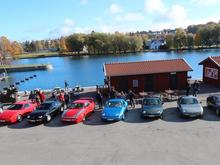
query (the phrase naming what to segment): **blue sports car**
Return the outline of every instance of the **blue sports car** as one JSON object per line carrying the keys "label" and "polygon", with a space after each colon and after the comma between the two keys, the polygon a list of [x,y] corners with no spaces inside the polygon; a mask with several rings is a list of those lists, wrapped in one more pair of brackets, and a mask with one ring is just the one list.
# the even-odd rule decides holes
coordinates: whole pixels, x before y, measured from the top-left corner
{"label": "blue sports car", "polygon": [[121,99],[111,99],[107,101],[105,106],[102,112],[101,119],[102,117],[102,120],[108,121],[112,121],[117,120],[115,121],[124,120],[125,118],[125,111],[127,110],[128,104],[125,100]]}

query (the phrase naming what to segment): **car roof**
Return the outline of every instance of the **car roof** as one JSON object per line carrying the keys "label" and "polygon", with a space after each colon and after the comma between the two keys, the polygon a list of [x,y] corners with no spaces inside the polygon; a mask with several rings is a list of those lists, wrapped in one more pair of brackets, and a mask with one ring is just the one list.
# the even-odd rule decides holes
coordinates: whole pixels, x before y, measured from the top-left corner
{"label": "car roof", "polygon": [[150,97],[145,97],[144,100],[147,99],[160,99],[160,97],[154,96]]}
{"label": "car roof", "polygon": [[213,94],[208,97],[216,96],[214,97],[220,97],[220,94]]}
{"label": "car roof", "polygon": [[87,100],[80,99],[78,100],[73,101],[73,103],[85,103],[89,101]]}
{"label": "car roof", "polygon": [[110,99],[107,101],[119,102],[124,101],[124,99],[117,98],[115,99]]}
{"label": "car roof", "polygon": [[184,98],[182,99],[188,98],[192,98],[199,99],[197,97],[193,96],[181,96],[180,99]]}

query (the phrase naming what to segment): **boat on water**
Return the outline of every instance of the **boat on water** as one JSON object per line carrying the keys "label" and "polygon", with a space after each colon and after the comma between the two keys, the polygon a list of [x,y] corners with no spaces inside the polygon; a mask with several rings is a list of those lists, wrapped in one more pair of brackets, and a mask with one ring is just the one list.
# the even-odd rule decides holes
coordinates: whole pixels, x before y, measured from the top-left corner
{"label": "boat on water", "polygon": [[3,72],[0,76],[0,81],[5,81],[9,78],[8,77],[7,73]]}

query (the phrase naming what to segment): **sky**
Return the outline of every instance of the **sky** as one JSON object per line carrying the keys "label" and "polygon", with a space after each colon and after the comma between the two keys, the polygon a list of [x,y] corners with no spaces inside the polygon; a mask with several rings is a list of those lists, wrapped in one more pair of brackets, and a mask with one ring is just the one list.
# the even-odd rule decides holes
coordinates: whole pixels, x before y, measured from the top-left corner
{"label": "sky", "polygon": [[61,36],[66,36],[73,33],[89,33],[93,30],[97,32],[108,32],[112,33],[116,31],[123,32],[130,32],[167,29],[168,28],[173,29],[179,27],[185,28],[189,25],[195,24],[206,23],[210,21],[219,22],[220,18],[220,0],[186,0],[182,1],[168,0],[0,0],[0,36],[5,36],[14,41],[37,40],[58,38]]}

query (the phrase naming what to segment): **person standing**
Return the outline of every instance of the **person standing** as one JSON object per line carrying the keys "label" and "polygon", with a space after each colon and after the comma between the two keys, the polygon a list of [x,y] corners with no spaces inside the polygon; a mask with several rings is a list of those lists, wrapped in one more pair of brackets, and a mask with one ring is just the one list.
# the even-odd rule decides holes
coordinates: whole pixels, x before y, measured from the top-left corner
{"label": "person standing", "polygon": [[186,88],[186,96],[188,96],[190,92],[191,87],[191,83],[190,85],[189,81],[187,81]]}
{"label": "person standing", "polygon": [[135,94],[131,91],[133,90],[129,90],[128,94],[128,98],[130,102],[131,107],[135,108],[135,105],[134,100]]}
{"label": "person standing", "polygon": [[103,104],[103,97],[100,91],[98,90],[96,95],[96,99],[99,106],[99,108],[100,110],[103,106],[102,102]]}
{"label": "person standing", "polygon": [[112,99],[116,98],[116,92],[114,88],[112,87],[109,94],[109,98]]}
{"label": "person standing", "polygon": [[199,89],[200,85],[198,81],[196,79],[193,85],[193,96],[197,97],[197,96]]}
{"label": "person standing", "polygon": [[70,98],[68,92],[65,92],[64,97],[64,99],[66,107],[69,105],[69,100]]}
{"label": "person standing", "polygon": [[65,79],[64,86],[65,84],[65,91],[68,91],[68,87],[69,85]]}

